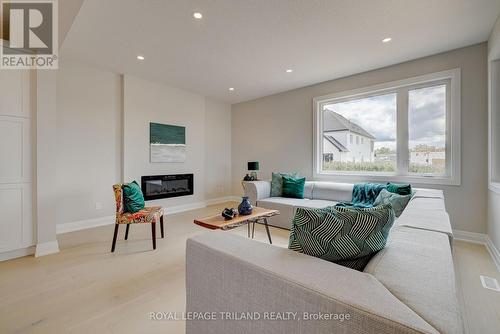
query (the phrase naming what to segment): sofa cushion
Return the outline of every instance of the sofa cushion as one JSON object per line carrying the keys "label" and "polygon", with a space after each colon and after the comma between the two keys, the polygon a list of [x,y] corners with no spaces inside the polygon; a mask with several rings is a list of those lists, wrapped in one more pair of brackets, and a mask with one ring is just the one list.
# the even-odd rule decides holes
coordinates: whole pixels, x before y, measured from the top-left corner
{"label": "sofa cushion", "polygon": [[297,208],[290,233],[289,248],[296,251],[310,255],[357,270],[362,270],[374,254],[385,246],[386,240],[394,221],[394,211],[391,205],[387,204],[372,208],[362,209],[329,207],[324,209]]}
{"label": "sofa cushion", "polygon": [[305,178],[294,178],[286,176],[282,176],[283,182],[283,197],[304,199],[304,194]]}
{"label": "sofa cushion", "polygon": [[410,207],[421,209],[430,210],[437,210],[446,211],[444,199],[439,198],[415,197],[414,197],[411,202],[412,202]]}
{"label": "sofa cushion", "polygon": [[450,247],[446,234],[405,227],[394,227],[390,234],[386,247],[374,256],[365,268],[364,272],[372,274],[390,291],[400,300],[440,332],[445,333],[462,333],[463,331],[456,294],[453,261]]}
{"label": "sofa cushion", "polygon": [[283,176],[287,176],[291,177],[296,178],[299,176],[297,172],[285,173],[277,173],[273,172],[272,174],[271,187],[271,191],[270,196],[273,197],[278,197],[282,196],[283,190]]}
{"label": "sofa cushion", "polygon": [[450,247],[452,245],[453,235],[449,217],[444,207],[444,200],[439,198],[426,198],[420,197],[416,198],[414,197],[409,203],[406,208],[398,219],[396,225],[437,232],[438,232],[448,235]]}
{"label": "sofa cushion", "polygon": [[400,216],[407,205],[411,198],[411,194],[407,195],[400,195],[396,193],[390,192],[386,189],[382,189],[382,190],[374,201],[373,206],[377,206],[383,204],[391,204],[395,212],[396,217]]}
{"label": "sofa cushion", "polygon": [[312,194],[315,183],[310,181],[306,181],[304,187],[304,198],[311,199],[313,198],[313,196]]}
{"label": "sofa cushion", "polygon": [[415,188],[414,191],[413,198],[421,198],[419,197],[426,198],[439,198],[444,199],[444,195],[442,190],[435,189],[431,189]]}
{"label": "sofa cushion", "polygon": [[286,229],[290,229],[295,211],[295,209],[300,207],[305,208],[323,208],[334,205],[338,202],[322,200],[301,199],[278,197],[271,197],[257,201],[257,206],[269,209],[274,209],[279,211],[280,215],[275,216],[268,219],[270,225]]}
{"label": "sofa cushion", "polygon": [[353,184],[342,183],[324,182],[314,182],[314,187],[312,193],[312,199],[318,199],[336,201],[346,201],[350,202],[352,200]]}

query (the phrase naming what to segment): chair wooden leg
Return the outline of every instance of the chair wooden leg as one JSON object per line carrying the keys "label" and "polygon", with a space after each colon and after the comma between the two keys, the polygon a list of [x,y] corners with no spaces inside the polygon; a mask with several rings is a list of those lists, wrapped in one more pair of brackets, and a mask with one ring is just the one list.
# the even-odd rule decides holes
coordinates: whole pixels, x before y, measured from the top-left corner
{"label": "chair wooden leg", "polygon": [[[117,238],[119,224],[115,224],[114,234],[113,239],[112,245],[111,252],[114,252]],[[128,225],[127,226],[128,228]]]}
{"label": "chair wooden leg", "polygon": [[128,224],[126,225],[125,240],[128,240],[128,237],[130,224]]}
{"label": "chair wooden leg", "polygon": [[161,238],[164,238],[164,221],[163,214],[160,218],[160,226],[161,234]]}
{"label": "chair wooden leg", "polygon": [[152,229],[152,236],[153,248],[155,251],[156,247],[156,223],[152,223],[151,225]]}

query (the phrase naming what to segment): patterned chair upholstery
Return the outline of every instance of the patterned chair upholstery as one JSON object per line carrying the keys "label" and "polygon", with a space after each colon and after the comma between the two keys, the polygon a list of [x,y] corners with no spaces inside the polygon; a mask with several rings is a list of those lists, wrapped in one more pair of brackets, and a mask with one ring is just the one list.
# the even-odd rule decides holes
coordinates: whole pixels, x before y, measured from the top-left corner
{"label": "patterned chair upholstery", "polygon": [[146,207],[143,209],[135,213],[125,212],[123,200],[123,193],[122,184],[116,184],[112,186],[115,196],[116,213],[115,224],[115,228],[111,252],[114,252],[119,225],[126,224],[125,240],[128,240],[129,224],[135,224],[148,223],[152,225],[152,229],[153,249],[156,249],[156,223],[159,222],[161,231],[161,237],[164,238],[164,234],[163,219],[164,211],[163,207],[159,206]]}

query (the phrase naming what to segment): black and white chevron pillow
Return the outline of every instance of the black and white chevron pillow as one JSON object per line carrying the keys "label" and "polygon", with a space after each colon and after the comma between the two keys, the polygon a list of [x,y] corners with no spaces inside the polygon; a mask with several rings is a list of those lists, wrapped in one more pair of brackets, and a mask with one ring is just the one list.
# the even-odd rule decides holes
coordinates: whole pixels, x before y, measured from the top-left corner
{"label": "black and white chevron pillow", "polygon": [[297,208],[293,221],[288,248],[303,253],[358,270],[363,270],[367,263],[376,252],[385,247],[388,235],[395,218],[394,210],[390,204],[369,208],[330,207],[323,209]]}

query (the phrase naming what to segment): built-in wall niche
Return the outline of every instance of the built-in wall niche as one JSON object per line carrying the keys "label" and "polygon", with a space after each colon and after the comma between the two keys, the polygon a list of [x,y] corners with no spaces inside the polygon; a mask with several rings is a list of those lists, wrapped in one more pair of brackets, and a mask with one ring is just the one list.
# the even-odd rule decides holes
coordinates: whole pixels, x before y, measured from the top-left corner
{"label": "built-in wall niche", "polygon": [[489,168],[490,188],[500,191],[500,59],[498,59],[490,62],[490,88],[491,90],[489,96],[490,98],[489,127]]}

